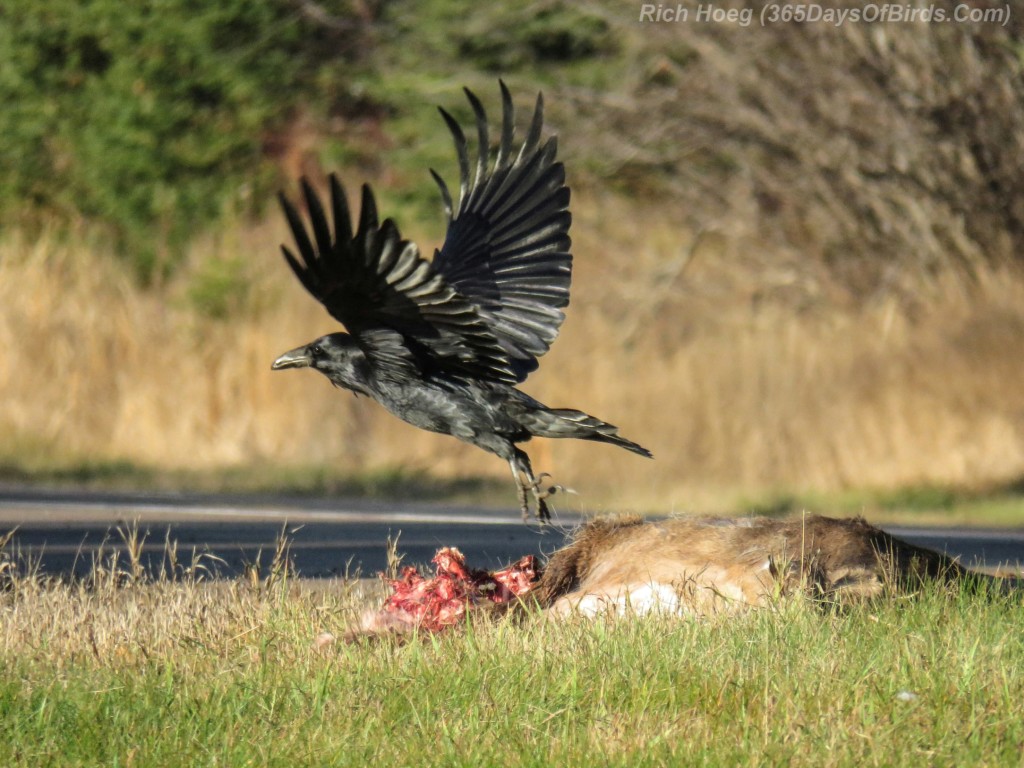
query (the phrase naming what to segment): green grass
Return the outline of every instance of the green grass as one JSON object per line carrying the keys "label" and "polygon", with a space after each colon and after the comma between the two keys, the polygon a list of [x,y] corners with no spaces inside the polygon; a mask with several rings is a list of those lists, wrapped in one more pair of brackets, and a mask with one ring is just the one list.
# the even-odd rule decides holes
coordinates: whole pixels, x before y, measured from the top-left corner
{"label": "green grass", "polygon": [[73,765],[145,766],[204,765],[565,765],[1018,765],[1024,735],[1024,621],[1020,597],[994,597],[927,588],[920,594],[829,613],[800,601],[742,615],[699,621],[655,617],[643,620],[552,623],[533,615],[524,621],[478,622],[441,637],[419,636],[406,643],[336,644],[314,651],[313,640],[321,630],[341,634],[360,603],[348,585],[321,586],[277,579],[271,584],[162,582],[93,588],[18,582],[0,598],[0,760],[8,766]]}

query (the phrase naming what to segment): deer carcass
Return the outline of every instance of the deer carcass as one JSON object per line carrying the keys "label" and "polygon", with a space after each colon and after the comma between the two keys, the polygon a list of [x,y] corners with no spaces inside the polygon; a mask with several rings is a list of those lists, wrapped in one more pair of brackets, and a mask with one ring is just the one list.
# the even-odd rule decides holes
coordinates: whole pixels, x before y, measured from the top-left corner
{"label": "deer carcass", "polygon": [[380,611],[367,612],[354,636],[420,629],[435,631],[462,620],[467,610],[536,606],[556,619],[575,615],[667,613],[696,616],[740,610],[799,595],[825,601],[841,602],[873,598],[888,590],[905,590],[928,580],[956,581],[970,573],[952,558],[899,540],[859,518],[839,519],[808,515],[788,520],[758,517],[720,518],[678,518],[650,521],[637,517],[599,519],[586,524],[568,545],[552,554],[542,569],[528,556],[508,568],[493,573],[469,569],[457,549],[445,548],[436,557],[437,575],[427,579],[410,568],[392,585],[393,593]]}

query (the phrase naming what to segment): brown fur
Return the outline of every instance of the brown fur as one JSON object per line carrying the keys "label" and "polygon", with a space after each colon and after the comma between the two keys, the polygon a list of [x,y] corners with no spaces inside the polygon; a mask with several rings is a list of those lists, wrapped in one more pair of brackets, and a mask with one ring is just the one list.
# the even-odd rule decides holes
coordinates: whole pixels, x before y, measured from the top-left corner
{"label": "brown fur", "polygon": [[902,587],[929,579],[958,580],[968,572],[955,561],[943,555],[901,541],[859,519],[835,519],[810,514],[802,519],[782,520],[767,518],[700,519],[679,518],[645,523],[637,517],[593,521],[584,527],[572,543],[552,555],[533,593],[542,606],[562,615],[578,609],[591,613],[601,606],[624,608],[637,589],[655,584],[676,590],[679,612],[701,614],[732,607],[761,605],[774,597],[802,590],[823,599],[865,599],[881,594],[887,586]]}

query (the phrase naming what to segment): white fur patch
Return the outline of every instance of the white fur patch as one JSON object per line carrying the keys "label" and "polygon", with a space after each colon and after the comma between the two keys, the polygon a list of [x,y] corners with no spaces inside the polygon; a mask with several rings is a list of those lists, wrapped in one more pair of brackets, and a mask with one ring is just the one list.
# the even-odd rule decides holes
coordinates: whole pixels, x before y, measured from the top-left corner
{"label": "white fur patch", "polygon": [[590,617],[610,611],[622,615],[629,614],[642,615],[650,613],[679,613],[681,608],[681,601],[677,590],[672,584],[653,583],[626,586],[614,594],[585,594],[575,604],[575,608],[580,614]]}

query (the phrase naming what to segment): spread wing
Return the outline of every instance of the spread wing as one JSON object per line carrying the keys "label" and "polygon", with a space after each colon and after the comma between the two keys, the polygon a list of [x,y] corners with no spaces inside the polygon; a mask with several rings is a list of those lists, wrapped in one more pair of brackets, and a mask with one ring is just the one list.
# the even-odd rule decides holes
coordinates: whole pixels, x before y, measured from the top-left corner
{"label": "spread wing", "polygon": [[460,169],[460,192],[457,210],[453,210],[451,194],[441,177],[431,171],[441,191],[449,221],[444,244],[434,257],[432,266],[455,290],[478,307],[479,312],[505,352],[519,382],[537,367],[537,358],[547,352],[565,317],[561,309],[568,305],[571,275],[569,192],[562,163],[555,161],[557,145],[554,137],[540,144],[544,104],[540,94],[526,139],[517,152],[514,148],[514,110],[508,88],[501,82],[503,116],[500,140],[493,166],[489,164],[490,152],[487,116],[478,98],[466,88],[465,92],[476,117],[478,137],[478,157],[472,181],[466,138],[458,123],[444,109],[440,110],[453,136]]}
{"label": "spread wing", "polygon": [[330,175],[331,223],[316,192],[304,178],[302,188],[310,225],[309,231],[298,211],[283,194],[279,198],[294,237],[298,255],[282,245],[284,256],[303,285],[356,339],[364,349],[384,370],[405,370],[409,365],[510,383],[516,381],[506,355],[474,304],[464,298],[421,256],[415,244],[403,239],[390,218],[379,224],[375,200],[369,186],[364,185],[358,227],[354,234],[346,195],[336,176]]}

